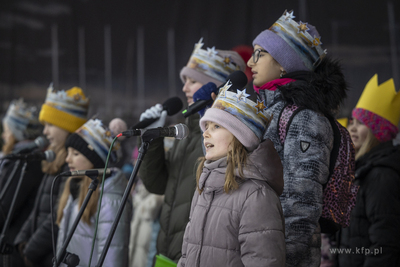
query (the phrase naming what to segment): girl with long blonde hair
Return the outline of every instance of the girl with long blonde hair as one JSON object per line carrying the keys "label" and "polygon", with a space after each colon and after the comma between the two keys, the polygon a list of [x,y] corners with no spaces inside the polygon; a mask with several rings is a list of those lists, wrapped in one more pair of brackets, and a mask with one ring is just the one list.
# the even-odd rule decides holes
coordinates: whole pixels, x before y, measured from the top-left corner
{"label": "girl with long blonde hair", "polygon": [[285,259],[284,221],[279,196],[283,190],[283,173],[280,159],[270,140],[261,141],[271,117],[265,112],[266,107],[258,101],[256,103],[249,99],[245,89],[236,93],[226,91],[226,86],[219,94],[211,108],[207,109],[200,121],[200,126],[203,132],[205,152],[204,158],[200,159],[200,164],[197,170],[197,189],[193,197],[190,213],[190,219],[185,231],[181,258],[177,266],[285,266]]}
{"label": "girl with long blonde hair", "polygon": [[[52,258],[53,260],[52,231],[53,219],[50,215],[50,204],[55,209],[58,201],[58,195],[63,189],[66,179],[63,177],[55,182],[53,192],[51,189],[55,176],[63,171],[67,171],[67,167],[65,161],[67,154],[65,147],[65,143],[69,135],[75,131],[86,122],[89,105],[89,100],[84,94],[81,88],[75,87],[65,91],[55,91],[51,85],[48,89],[45,102],[42,106],[39,115],[39,120],[44,126],[43,133],[50,143],[47,149],[55,152],[57,158],[52,162],[42,161],[41,166],[43,174],[41,174],[41,183],[37,192],[33,209],[28,219],[24,224],[18,234],[14,242],[20,254],[23,258],[26,266],[38,266],[49,267],[53,266]],[[50,199],[51,191],[54,202],[50,203]],[[57,229],[55,226],[54,232],[57,233]]]}
{"label": "girl with long blonde hair", "polygon": [[[117,214],[127,183],[124,173],[120,169],[114,168],[111,173],[104,181],[99,177],[100,182],[98,187],[93,193],[83,212],[82,216],[67,247],[68,252],[78,255],[80,262],[78,266],[83,266],[96,265],[101,254]],[[66,162],[70,170],[73,171],[104,168],[109,150],[116,133],[104,126],[99,119],[91,119],[68,138],[66,142],[67,153]],[[67,237],[87,195],[93,177],[83,176],[73,176],[68,179],[63,191],[58,208],[57,217],[57,223],[59,227],[57,251],[62,248]],[[130,198],[124,210],[102,266],[113,266],[128,267],[130,224],[132,213],[132,206]],[[116,153],[119,148],[118,140],[114,145],[110,157],[110,164],[115,163],[117,159]],[[100,203],[100,193],[101,189],[103,193]],[[92,252],[92,244],[94,240],[94,248]]]}

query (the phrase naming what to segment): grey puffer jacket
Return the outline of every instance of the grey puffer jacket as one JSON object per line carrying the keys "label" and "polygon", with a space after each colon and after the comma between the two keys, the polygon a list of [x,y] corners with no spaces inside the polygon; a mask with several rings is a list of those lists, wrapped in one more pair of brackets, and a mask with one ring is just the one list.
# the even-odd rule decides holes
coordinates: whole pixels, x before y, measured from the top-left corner
{"label": "grey puffer jacket", "polygon": [[[116,217],[117,212],[121,204],[121,200],[125,190],[127,183],[125,176],[119,169],[117,172],[113,172],[112,176],[105,180],[96,240],[90,266],[95,266],[104,248],[104,246]],[[129,240],[130,234],[130,223],[132,215],[132,202],[130,197],[126,204],[102,266],[111,266],[128,267]],[[91,251],[97,213],[91,218],[91,226],[81,221],[78,225],[67,248],[68,252],[78,255],[80,260],[79,267],[89,266],[89,259]],[[67,203],[64,209],[64,215],[61,221],[58,234],[57,251],[60,250],[71,228],[80,209],[78,205],[78,199],[75,199],[70,195]],[[100,183],[96,190],[101,190],[101,185]]]}
{"label": "grey puffer jacket", "polygon": [[279,196],[283,188],[282,166],[279,157],[270,140],[264,140],[258,148],[249,155],[244,171],[244,179],[240,179],[239,188],[227,194],[223,190],[227,162],[226,157],[213,162],[206,161],[199,183],[200,188],[204,189],[201,194],[196,190],[191,206],[190,219],[185,231],[182,249],[182,257],[178,263],[178,267],[213,266],[285,266],[285,258],[284,221]]}
{"label": "grey puffer jacket", "polygon": [[[284,177],[284,189],[280,198],[285,219],[286,259],[286,266],[320,266],[321,254],[321,240],[319,220],[322,213],[323,185],[328,181],[330,156],[333,145],[333,131],[326,116],[332,116],[346,95],[346,84],[338,63],[325,58],[315,73],[307,72],[288,73],[287,77],[296,80],[275,90],[260,90],[260,96],[264,99],[270,113],[273,118],[264,136],[272,141],[282,161]],[[278,127],[280,114],[285,105],[291,103],[305,108],[294,116],[286,135],[284,146],[280,142]]]}

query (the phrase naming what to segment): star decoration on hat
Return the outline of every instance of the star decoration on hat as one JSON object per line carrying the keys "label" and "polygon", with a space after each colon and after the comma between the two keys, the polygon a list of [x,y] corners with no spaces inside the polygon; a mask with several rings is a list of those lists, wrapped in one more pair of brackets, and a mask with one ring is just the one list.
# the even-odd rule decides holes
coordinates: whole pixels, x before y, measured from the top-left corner
{"label": "star decoration on hat", "polygon": [[293,15],[293,11],[290,12],[286,12],[284,15],[286,21],[287,19],[289,22],[296,17]]}
{"label": "star decoration on hat", "polygon": [[230,80],[228,80],[225,84],[219,91],[219,96],[225,98],[226,98],[226,92],[232,85],[232,84]]}
{"label": "star decoration on hat", "polygon": [[204,44],[202,41],[203,41],[203,37],[202,36],[198,43],[195,44],[195,50],[201,49]]}
{"label": "star decoration on hat", "polygon": [[230,57],[228,56],[229,57],[224,57],[223,63],[224,61],[225,66],[231,63],[232,61]]}
{"label": "star decoration on hat", "polygon": [[257,100],[257,105],[255,106],[257,110],[257,115],[259,112],[263,112],[266,108],[267,110],[267,108],[264,103],[264,100],[260,102],[258,98]]}
{"label": "star decoration on hat", "polygon": [[103,125],[101,120],[96,118],[97,119],[93,119],[92,121],[92,125],[95,127],[102,127],[102,125]]}
{"label": "star decoration on hat", "polygon": [[311,46],[314,47],[321,45],[322,43],[320,40],[321,37],[314,36],[314,38],[312,42],[313,45]]}
{"label": "star decoration on hat", "polygon": [[66,92],[64,91],[60,91],[56,94],[62,99],[66,99],[68,97]]}
{"label": "star decoration on hat", "polygon": [[218,53],[219,52],[215,51],[215,46],[211,47],[213,48],[207,48],[207,53],[209,57],[214,58],[215,58],[215,57]]}
{"label": "star decoration on hat", "polygon": [[245,89],[241,91],[238,89],[237,88],[237,93],[234,97],[238,98],[237,99],[237,102],[244,101],[242,102],[246,102],[246,98],[251,95],[246,93],[246,87]]}
{"label": "star decoration on hat", "polygon": [[77,101],[81,100],[81,95],[79,94],[75,94],[73,97],[74,101],[79,102]]}
{"label": "star decoration on hat", "polygon": [[309,30],[309,29],[307,25],[309,23],[305,22],[307,23],[303,23],[301,20],[299,23],[299,26],[296,27],[298,27],[298,31],[297,33],[303,32],[304,33]]}

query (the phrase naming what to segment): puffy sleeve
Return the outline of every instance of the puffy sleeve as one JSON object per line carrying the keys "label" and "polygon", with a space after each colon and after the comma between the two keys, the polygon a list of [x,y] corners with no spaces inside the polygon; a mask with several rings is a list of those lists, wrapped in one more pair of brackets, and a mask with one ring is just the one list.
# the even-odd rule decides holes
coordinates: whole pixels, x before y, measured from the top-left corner
{"label": "puffy sleeve", "polygon": [[[120,219],[104,261],[103,266],[116,266],[127,267],[128,265],[129,246],[130,228],[130,223],[132,215],[132,208],[131,199],[129,198],[125,206]],[[99,245],[97,258],[99,258],[104,248],[107,239],[121,203],[121,195],[115,195],[115,197],[111,196],[104,199],[101,208],[97,234],[98,243]]]}
{"label": "puffy sleeve", "polygon": [[147,190],[151,193],[157,194],[161,195],[165,193],[166,188],[168,179],[168,172],[166,164],[165,152],[164,147],[164,138],[157,138],[150,143],[148,150],[141,164],[139,171],[139,175],[145,186]]}
{"label": "puffy sleeve", "polygon": [[280,196],[285,219],[286,241],[287,256],[286,260],[287,266],[311,266],[320,260],[320,233],[318,221],[322,213],[323,185],[327,182],[329,174],[329,166],[330,154],[333,144],[333,132],[330,124],[327,118],[313,111],[305,109],[294,116],[288,131],[283,149],[283,156],[282,161],[284,173],[284,193]]}
{"label": "puffy sleeve", "polygon": [[260,188],[248,196],[242,208],[239,229],[239,241],[242,261],[245,266],[285,266],[285,249],[284,226],[284,221],[281,207],[278,195],[268,186]]}

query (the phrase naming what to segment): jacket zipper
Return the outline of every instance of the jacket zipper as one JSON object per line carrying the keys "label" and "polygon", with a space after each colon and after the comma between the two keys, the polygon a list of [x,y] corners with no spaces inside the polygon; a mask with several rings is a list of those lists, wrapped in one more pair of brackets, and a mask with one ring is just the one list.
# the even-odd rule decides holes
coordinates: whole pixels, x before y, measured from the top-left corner
{"label": "jacket zipper", "polygon": [[212,194],[211,199],[207,208],[205,217],[203,221],[203,224],[201,229],[202,233],[201,238],[200,248],[197,260],[197,262],[196,266],[200,267],[200,261],[203,244],[204,236],[204,230],[208,215],[208,213],[210,209],[212,203],[215,195],[215,191],[213,191]]}

